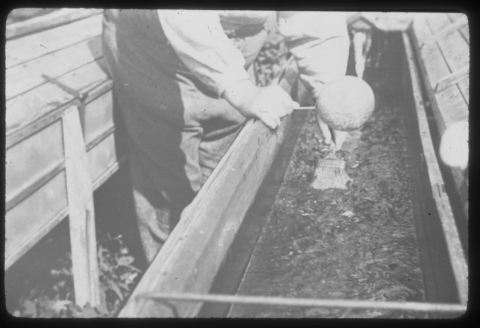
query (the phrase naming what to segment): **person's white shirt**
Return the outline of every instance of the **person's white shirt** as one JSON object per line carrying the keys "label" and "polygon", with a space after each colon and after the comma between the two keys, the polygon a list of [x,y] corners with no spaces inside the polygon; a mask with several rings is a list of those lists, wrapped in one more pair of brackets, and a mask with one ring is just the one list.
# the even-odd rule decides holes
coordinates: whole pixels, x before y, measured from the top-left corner
{"label": "person's white shirt", "polygon": [[[179,57],[190,70],[197,77],[208,87],[220,96],[227,87],[241,80],[250,78],[244,67],[246,62],[241,52],[234,46],[225,33],[222,26],[222,22],[230,22],[242,25],[263,23],[275,12],[261,11],[227,11],[195,10],[158,10],[158,16],[164,32],[171,45]],[[285,43],[291,53],[295,58],[299,68],[299,76],[307,88],[314,92],[315,97],[321,90],[323,85],[337,78],[345,75],[347,65],[349,49],[349,40],[345,15],[340,12],[277,12],[277,26],[279,31],[285,39]]]}

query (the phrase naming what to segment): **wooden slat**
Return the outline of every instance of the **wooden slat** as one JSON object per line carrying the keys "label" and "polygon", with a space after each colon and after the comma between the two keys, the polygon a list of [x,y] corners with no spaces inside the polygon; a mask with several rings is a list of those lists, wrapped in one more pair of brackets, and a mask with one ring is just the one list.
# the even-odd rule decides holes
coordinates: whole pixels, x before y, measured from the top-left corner
{"label": "wooden slat", "polygon": [[97,98],[91,102],[85,105],[83,121],[84,123],[84,130],[85,142],[88,143],[97,137],[113,125],[113,115],[112,96],[112,92],[110,91]]}
{"label": "wooden slat", "polygon": [[443,57],[437,44],[432,44],[424,46],[421,50],[421,58],[424,64],[430,84],[433,87],[435,87],[437,83],[443,79],[451,73]]}
{"label": "wooden slat", "polygon": [[459,312],[463,314],[466,310],[466,305],[454,304],[407,302],[395,302],[334,299],[320,299],[262,296],[230,295],[179,293],[174,294],[160,293],[145,294],[144,297],[160,300],[180,300],[188,302],[204,302],[253,305],[272,306],[278,306],[305,307],[310,308],[314,307],[325,308],[369,309],[375,310],[385,309],[405,311],[426,312]]}
{"label": "wooden slat", "polygon": [[448,33],[444,35],[444,37],[440,38],[437,42],[447,63],[449,67],[451,72],[454,73],[465,68],[469,68],[470,59],[469,52],[469,46],[461,36],[457,30]]}
{"label": "wooden slat", "polygon": [[452,22],[456,22],[462,20],[466,18],[466,15],[462,13],[448,13],[447,15],[450,19]]}
{"label": "wooden slat", "polygon": [[[437,42],[441,50],[446,62],[452,74],[461,71],[465,69],[469,70],[470,66],[470,61],[469,46],[464,39],[463,39],[458,31],[453,31],[447,34]],[[465,99],[468,99],[468,87],[464,84],[459,84],[458,86],[461,92]]]}
{"label": "wooden slat", "polygon": [[460,90],[467,105],[469,104],[469,97],[470,93],[469,82],[469,75],[468,77],[458,82],[457,85]]}
{"label": "wooden slat", "polygon": [[45,225],[53,226],[49,223],[58,213],[67,207],[66,190],[65,173],[62,171],[30,196],[14,207],[5,213],[5,258],[9,260],[9,263],[13,263],[17,259],[10,259],[13,254],[19,252],[23,253],[33,246],[32,240],[38,240],[38,235]]}
{"label": "wooden slat", "polygon": [[37,230],[36,229],[36,233],[24,241],[24,243],[19,246],[7,255],[7,252],[5,255],[5,270],[7,270],[19,259],[29,250],[45,236],[49,232],[67,216],[68,212],[68,208],[66,207],[59,212],[50,220]]}
{"label": "wooden slat", "polygon": [[[207,293],[227,251],[266,173],[272,162],[290,122],[290,117],[286,117],[277,131],[271,131],[260,121],[249,121],[234,142],[191,204],[184,210],[180,221],[165,244],[157,255],[144,275],[119,315],[121,317],[151,317],[172,316],[172,309],[149,300],[136,299],[138,295],[147,292],[184,292]],[[287,73],[280,85],[289,92],[297,75],[295,64],[290,59]],[[178,304],[175,311],[181,316],[195,316],[200,308],[200,304]]]}
{"label": "wooden slat", "polygon": [[94,181],[104,172],[112,165],[117,162],[117,156],[116,152],[114,135],[112,132],[101,141],[87,153],[88,159],[88,167],[89,175],[92,181]]}
{"label": "wooden slat", "polygon": [[125,165],[128,159],[127,155],[123,155],[119,160],[114,163],[103,172],[93,183],[93,189],[96,190],[116,172],[124,165]]}
{"label": "wooden slat", "polygon": [[[58,86],[51,83],[46,83],[22,95],[15,97],[7,102],[6,122],[7,144],[9,139],[10,134],[21,129],[32,122],[49,115],[61,108],[68,108],[69,102],[74,101],[74,96],[66,92]],[[105,66],[103,57],[98,60],[68,73],[56,80],[64,84],[71,88],[80,92],[87,92],[92,93],[92,99],[98,93],[102,93],[111,88],[111,81],[101,67]],[[86,101],[90,101],[89,97]]]}
{"label": "wooden slat", "polygon": [[418,71],[415,65],[415,61],[409,39],[406,33],[402,33],[406,53],[412,82],[414,101],[416,110],[423,153],[427,168],[430,183],[433,196],[441,222],[447,245],[449,255],[457,286],[458,294],[461,304],[466,305],[468,300],[468,271],[466,259],[462,247],[448,197],[446,193],[443,180],[437,160],[430,134],[430,130],[421,95],[421,82]]}
{"label": "wooden slat", "polygon": [[468,21],[458,21],[460,22],[453,23],[449,25],[448,25],[441,30],[435,33],[427,42],[429,44],[435,42],[443,38],[448,34],[457,31],[461,28],[468,26]]}
{"label": "wooden slat", "polygon": [[66,168],[70,234],[72,257],[72,269],[74,281],[75,297],[76,304],[82,306],[88,302],[93,306],[99,305],[100,301],[99,285],[94,214],[92,181],[89,174],[87,156],[78,111],[74,106],[64,113],[63,121],[63,129],[65,145]]}
{"label": "wooden slat", "polygon": [[467,79],[468,79],[469,75],[469,67],[465,67],[465,68],[459,70],[449,75],[438,81],[437,82],[436,86],[434,88],[435,93],[441,92],[442,91],[448,87],[457,83],[462,82]]}
{"label": "wooden slat", "polygon": [[60,121],[57,122],[30,137],[22,142],[7,150],[6,155],[6,194],[7,198],[14,194],[18,193],[47,172],[64,161],[62,131],[62,126]]}
{"label": "wooden slat", "polygon": [[66,8],[55,12],[24,21],[7,25],[6,30],[6,36],[7,40],[10,39],[33,33],[65,24],[84,18],[102,13],[104,9],[86,9]]}
{"label": "wooden slat", "polygon": [[[34,133],[46,125],[31,124],[63,108],[68,108],[75,99],[74,97],[51,83],[47,83],[25,94],[14,98],[6,102],[6,124],[7,148],[19,140],[32,133]],[[25,132],[25,128],[30,125],[34,127]]]}
{"label": "wooden slat", "polygon": [[5,52],[6,58],[6,68],[10,68],[15,66],[46,55],[75,44],[87,39],[100,35],[102,30],[102,15],[97,15],[62,27],[48,30],[21,38],[9,41],[6,44]]}
{"label": "wooden slat", "polygon": [[435,34],[439,32],[451,24],[451,22],[446,13],[438,13],[434,14],[429,14],[425,16],[428,24],[433,34]]}
{"label": "wooden slat", "polygon": [[56,78],[78,68],[96,60],[102,56],[100,36],[91,38],[82,42],[48,55],[12,68],[6,70],[6,99],[8,100],[23,93],[48,82],[42,76],[43,73],[53,78]]}
{"label": "wooden slat", "polygon": [[[436,99],[433,108],[434,113],[438,112],[442,117],[445,127],[447,127],[451,124],[458,121],[463,120],[468,120],[469,113],[468,111],[468,107],[459,90],[456,85],[452,85],[441,92],[435,95]],[[443,136],[444,129],[440,128],[440,132]]]}
{"label": "wooden slat", "polygon": [[418,60],[427,92],[440,134],[442,134],[450,124],[460,119],[468,117],[468,107],[460,90],[456,85],[452,85],[435,94],[434,90],[437,83],[447,76],[451,74],[439,47],[436,43],[421,47],[424,38],[428,38],[428,33],[425,32],[425,24],[422,23],[423,17],[418,17],[418,20],[415,20],[410,31],[416,51],[419,57]]}
{"label": "wooden slat", "polygon": [[[111,80],[105,70],[105,58],[103,57],[99,59],[73,71],[72,71],[65,75],[56,78],[56,80],[64,85],[81,93],[88,92],[90,93],[93,89],[106,82]],[[91,97],[86,100],[86,102],[90,102]]]}
{"label": "wooden slat", "polygon": [[459,29],[459,30],[462,36],[469,45],[470,37],[469,29],[468,25],[466,25],[460,28]]}
{"label": "wooden slat", "polygon": [[418,41],[420,46],[423,44],[432,37],[432,33],[426,21],[425,15],[421,14],[419,14],[415,16],[415,17],[410,28],[412,30],[416,37]]}
{"label": "wooden slat", "polygon": [[[422,25],[421,20],[415,20],[410,32],[417,53],[422,55],[418,58],[419,68],[420,68],[432,111],[433,112],[440,135],[442,135],[448,126],[453,123],[462,120],[468,120],[469,86],[468,79],[458,82],[457,85],[451,85],[447,87],[440,92],[436,93],[434,91],[436,80],[440,76],[446,73],[444,60],[439,51],[439,48],[435,48],[435,43],[420,50],[419,50],[421,42],[420,36],[426,37]],[[463,211],[468,219],[468,191],[466,189],[463,172],[457,168],[452,168],[451,170],[455,186],[460,196],[463,203]],[[428,52],[430,47],[431,51]]]}

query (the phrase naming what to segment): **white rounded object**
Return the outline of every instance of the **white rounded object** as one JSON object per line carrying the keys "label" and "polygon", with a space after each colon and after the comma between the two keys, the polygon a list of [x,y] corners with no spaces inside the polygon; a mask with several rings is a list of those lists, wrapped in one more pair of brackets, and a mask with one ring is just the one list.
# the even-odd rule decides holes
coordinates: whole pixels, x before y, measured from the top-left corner
{"label": "white rounded object", "polygon": [[324,122],[330,127],[336,130],[343,131],[352,131],[361,127],[370,117],[374,111],[375,101],[374,93],[369,85],[360,78],[351,76],[344,76],[325,85],[320,93],[316,103],[317,111]]}
{"label": "white rounded object", "polygon": [[464,170],[468,165],[469,147],[469,126],[468,121],[460,121],[452,124],[446,129],[442,137],[440,145],[440,157],[445,164],[452,167],[459,167]]}

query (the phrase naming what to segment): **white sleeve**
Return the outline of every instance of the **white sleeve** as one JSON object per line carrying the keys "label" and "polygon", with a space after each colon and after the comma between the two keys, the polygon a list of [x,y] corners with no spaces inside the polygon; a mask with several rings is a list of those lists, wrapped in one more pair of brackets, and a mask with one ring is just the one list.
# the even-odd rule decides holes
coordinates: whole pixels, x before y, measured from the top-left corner
{"label": "white sleeve", "polygon": [[242,54],[230,41],[224,32],[219,19],[218,14],[214,11],[192,10],[158,10],[158,16],[164,32],[174,50],[183,62],[191,71],[196,76],[208,87],[220,96],[227,87],[241,80],[250,79],[250,77],[244,68],[245,60]]}
{"label": "white sleeve", "polygon": [[345,14],[340,12],[303,12],[279,12],[277,18],[280,33],[284,36],[286,45],[296,60],[299,68],[300,78],[307,88],[314,92],[316,98],[324,85],[346,74],[349,51],[349,39]]}

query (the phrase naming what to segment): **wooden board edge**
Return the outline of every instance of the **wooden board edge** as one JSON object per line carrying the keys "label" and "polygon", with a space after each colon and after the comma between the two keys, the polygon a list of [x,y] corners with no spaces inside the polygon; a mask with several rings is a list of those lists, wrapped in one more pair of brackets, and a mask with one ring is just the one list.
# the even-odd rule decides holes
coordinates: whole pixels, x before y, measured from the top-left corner
{"label": "wooden board edge", "polygon": [[17,261],[24,255],[34,246],[46,235],[62,221],[68,214],[68,206],[59,212],[41,228],[40,228],[38,232],[26,241],[7,257],[5,259],[5,270],[7,270]]}
{"label": "wooden board edge", "polygon": [[402,33],[405,49],[410,71],[414,95],[413,94],[416,109],[422,146],[433,196],[440,218],[454,275],[456,281],[458,294],[461,304],[467,304],[468,298],[468,268],[466,258],[464,254],[448,197],[444,189],[444,184],[439,165],[435,153],[433,144],[430,135],[430,130],[422,100],[420,75],[414,59],[414,55],[410,41],[410,39],[406,33]]}
{"label": "wooden board edge", "polygon": [[24,21],[6,25],[6,40],[8,40],[26,35],[72,22],[85,18],[103,13],[103,9],[87,9],[65,8],[59,11]]}
{"label": "wooden board edge", "polygon": [[[139,283],[118,315],[120,317],[140,317],[151,316],[154,311],[156,316],[170,316],[172,311],[152,310],[158,305],[147,299],[138,298],[143,294],[148,292],[165,290],[170,292],[172,288],[179,291],[187,290],[208,292],[210,285],[195,286],[192,276],[203,275],[200,280],[212,282],[220,265],[247,210],[271,163],[275,154],[283,140],[283,136],[290,121],[289,116],[276,131],[271,131],[260,121],[249,120],[191,204],[184,211],[180,221],[161,250],[154,259]],[[197,260],[206,254],[201,254],[212,245],[216,245],[220,240],[223,245],[216,249],[217,253],[209,258],[208,269],[199,273],[195,265],[200,264]],[[296,64],[291,59],[287,63],[285,79],[288,83],[280,84],[288,93],[293,71],[297,72]],[[180,316],[193,316],[201,309],[198,304],[183,304]],[[196,230],[203,225],[214,222],[223,226],[228,225],[228,229],[205,229],[201,232]],[[246,203],[239,207],[239,199],[237,194],[240,190],[253,194],[246,199]],[[234,203],[239,210],[229,214],[236,217],[221,217],[228,212],[228,206]],[[248,178],[252,167],[256,168],[256,176],[254,180]],[[204,241],[202,249],[198,249],[195,245],[198,238]],[[188,269],[180,265],[182,259],[189,267]],[[188,261],[184,261],[186,251],[189,255]],[[165,282],[172,280],[175,282],[175,286]],[[258,165],[260,159],[264,159],[263,165]],[[228,199],[223,198],[226,194]]]}
{"label": "wooden board edge", "polygon": [[446,124],[442,114],[439,108],[435,95],[435,91],[429,80],[428,76],[428,72],[423,61],[424,60],[419,59],[421,46],[420,42],[417,38],[415,34],[412,26],[406,33],[413,46],[412,52],[415,52],[414,61],[416,65],[420,71],[420,75],[421,83],[424,87],[425,92],[427,93],[428,101],[430,102],[430,106],[433,110],[433,112],[438,129],[441,136],[446,129]]}
{"label": "wooden board edge", "polygon": [[25,139],[41,130],[61,118],[64,112],[68,109],[73,106],[80,106],[78,99],[72,97],[69,101],[59,105],[54,109],[50,111],[47,115],[42,116],[21,127],[15,129],[11,129],[6,131],[6,150],[12,147],[19,142]]}

